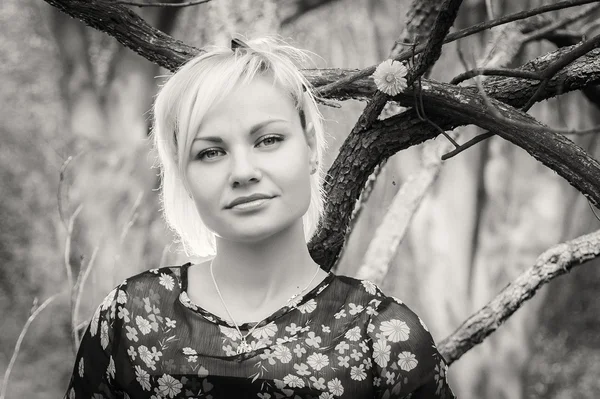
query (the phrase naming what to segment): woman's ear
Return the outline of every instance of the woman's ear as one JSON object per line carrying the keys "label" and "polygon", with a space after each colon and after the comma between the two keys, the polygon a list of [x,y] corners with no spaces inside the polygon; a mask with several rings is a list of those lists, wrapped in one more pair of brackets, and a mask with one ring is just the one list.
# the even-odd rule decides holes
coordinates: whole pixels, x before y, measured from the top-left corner
{"label": "woman's ear", "polygon": [[308,147],[309,147],[309,161],[311,165],[315,166],[317,161],[317,144],[315,131],[313,122],[309,122],[305,129],[305,135]]}

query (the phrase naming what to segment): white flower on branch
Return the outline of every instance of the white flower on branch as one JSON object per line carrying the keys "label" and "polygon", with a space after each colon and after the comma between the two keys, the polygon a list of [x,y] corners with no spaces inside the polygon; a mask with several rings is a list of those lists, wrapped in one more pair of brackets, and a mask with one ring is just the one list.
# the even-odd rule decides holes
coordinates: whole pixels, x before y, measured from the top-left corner
{"label": "white flower on branch", "polygon": [[396,95],[408,87],[406,77],[408,70],[402,62],[389,59],[378,65],[378,66],[373,74],[373,78],[378,90],[384,93],[392,96]]}

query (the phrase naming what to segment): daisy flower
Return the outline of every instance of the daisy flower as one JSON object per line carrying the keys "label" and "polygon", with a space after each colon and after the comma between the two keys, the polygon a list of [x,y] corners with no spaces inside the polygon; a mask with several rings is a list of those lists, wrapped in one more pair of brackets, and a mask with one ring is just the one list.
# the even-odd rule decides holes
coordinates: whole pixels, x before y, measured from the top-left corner
{"label": "daisy flower", "polygon": [[408,71],[404,64],[398,61],[389,59],[379,64],[373,75],[374,80],[378,90],[389,95],[394,96],[406,89],[407,85],[406,76]]}

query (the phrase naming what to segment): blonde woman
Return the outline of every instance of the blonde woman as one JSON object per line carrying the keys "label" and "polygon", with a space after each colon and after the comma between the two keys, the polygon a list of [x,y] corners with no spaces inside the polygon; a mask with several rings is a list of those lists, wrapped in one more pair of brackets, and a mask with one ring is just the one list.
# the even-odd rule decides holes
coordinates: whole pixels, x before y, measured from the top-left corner
{"label": "blonde woman", "polygon": [[66,398],[352,398],[454,398],[446,380],[446,366],[422,320],[398,299],[384,294],[374,283],[326,272],[311,258],[306,244],[315,230],[323,207],[321,158],[325,144],[322,120],[309,83],[299,69],[307,54],[278,39],[266,38],[248,41],[233,40],[231,48],[214,47],[185,64],[163,85],[155,101],[153,137],[162,177],[161,197],[165,219],[179,237],[186,253],[211,260],[201,263],[153,269],[127,279],[110,293],[98,308],[82,340]]}

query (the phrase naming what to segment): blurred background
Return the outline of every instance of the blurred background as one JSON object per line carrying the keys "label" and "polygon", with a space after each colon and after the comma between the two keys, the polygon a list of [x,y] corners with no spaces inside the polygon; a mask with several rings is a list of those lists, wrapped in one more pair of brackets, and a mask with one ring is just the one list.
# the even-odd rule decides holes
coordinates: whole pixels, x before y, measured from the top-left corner
{"label": "blurred background", "polygon": [[[0,197],[0,373],[5,373],[18,337],[35,303],[69,288],[67,266],[75,277],[96,253],[76,319],[83,324],[109,290],[125,278],[151,268],[185,263],[161,217],[158,202],[158,172],[147,140],[150,104],[165,72],[102,33],[89,28],[39,0],[1,0],[0,9]],[[381,289],[402,299],[424,319],[438,342],[454,331],[466,318],[485,304],[550,246],[600,228],[586,199],[559,177],[519,148],[495,136],[445,162],[440,174],[419,209],[391,265]],[[595,260],[548,284],[484,342],[467,353],[450,368],[451,385],[460,398],[600,398],[600,303],[597,299],[600,272]],[[257,34],[278,33],[295,45],[314,52],[317,67],[361,68],[384,60],[405,24],[409,0],[341,0],[335,1],[217,0],[205,4],[186,8],[135,8],[148,23],[191,45],[227,44],[233,33]],[[6,398],[62,398],[72,371],[74,356],[69,293],[60,296],[34,320],[26,334],[8,386]],[[397,154],[385,166],[344,250],[337,274],[355,275],[371,239],[401,184],[421,167],[422,145]],[[536,105],[530,112],[550,126],[583,129],[600,123],[598,108],[578,92]],[[325,167],[330,165],[365,104],[346,100],[340,109],[321,107],[327,121],[329,148]],[[447,45],[431,76],[445,82],[464,70],[455,43]],[[459,29],[489,19],[484,0],[465,0],[454,28]],[[480,58],[490,38],[489,32],[458,41],[467,60]],[[491,3],[496,16],[542,5],[541,0],[496,0]],[[531,42],[515,57],[514,66],[555,49],[549,42]],[[600,149],[596,134],[573,138],[596,158]],[[461,143],[479,132],[474,126],[459,129]],[[575,11],[570,9],[552,14],[559,17]],[[593,21],[597,14],[581,22]]]}

